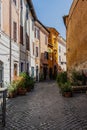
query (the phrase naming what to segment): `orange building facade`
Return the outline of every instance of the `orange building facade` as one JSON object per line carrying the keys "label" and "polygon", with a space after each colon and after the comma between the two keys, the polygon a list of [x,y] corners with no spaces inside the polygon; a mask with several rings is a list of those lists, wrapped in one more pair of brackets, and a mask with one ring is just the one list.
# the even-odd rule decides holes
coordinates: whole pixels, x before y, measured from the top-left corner
{"label": "orange building facade", "polygon": [[19,75],[19,36],[20,38],[19,33],[19,10],[20,2],[18,1],[17,1],[4,0],[0,1],[0,62],[1,62],[3,67],[2,67],[3,69],[1,73],[0,74],[2,78],[3,79],[0,79],[1,80],[4,82],[8,82],[12,80],[17,76]]}
{"label": "orange building facade", "polygon": [[49,77],[51,78],[53,78],[51,77],[56,78],[56,76],[59,70],[58,61],[58,37],[59,33],[55,28],[49,27],[48,28],[49,32],[50,32],[48,40],[48,49],[49,57],[48,61],[49,71]]}
{"label": "orange building facade", "polygon": [[74,0],[72,4],[71,8],[69,12],[69,15],[65,16],[64,18],[64,22],[66,26],[66,32],[67,42],[66,40],[67,44],[67,66],[68,72],[70,72],[74,69],[76,69],[78,71],[86,70],[87,72],[87,7],[86,7],[87,5],[87,1],[86,0],[82,1],[84,0]]}
{"label": "orange building facade", "polygon": [[48,38],[49,32],[45,26],[38,20],[36,21],[35,22],[35,50],[36,54],[34,55],[36,55],[35,59],[36,67],[36,80],[38,81],[42,78],[47,79],[48,75]]}

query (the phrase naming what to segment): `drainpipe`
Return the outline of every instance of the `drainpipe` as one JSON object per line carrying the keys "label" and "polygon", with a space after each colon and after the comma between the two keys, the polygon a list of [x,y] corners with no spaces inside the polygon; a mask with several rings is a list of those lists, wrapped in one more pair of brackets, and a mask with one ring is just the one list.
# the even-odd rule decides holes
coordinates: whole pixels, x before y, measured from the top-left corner
{"label": "drainpipe", "polygon": [[29,46],[30,50],[28,51],[30,51],[29,55],[30,53],[29,58],[29,74],[31,77],[31,29],[30,18],[31,20],[30,11],[30,7],[29,10]]}
{"label": "drainpipe", "polygon": [[9,55],[9,63],[10,71],[9,69],[10,82],[11,84],[11,57],[12,59],[11,54],[12,53],[11,46],[11,32],[12,34],[11,29],[11,25],[12,21],[11,17],[12,15],[11,10],[12,12],[11,7],[11,0],[9,0],[9,33],[10,35],[9,40],[10,38],[9,45],[9,50],[10,48]]}

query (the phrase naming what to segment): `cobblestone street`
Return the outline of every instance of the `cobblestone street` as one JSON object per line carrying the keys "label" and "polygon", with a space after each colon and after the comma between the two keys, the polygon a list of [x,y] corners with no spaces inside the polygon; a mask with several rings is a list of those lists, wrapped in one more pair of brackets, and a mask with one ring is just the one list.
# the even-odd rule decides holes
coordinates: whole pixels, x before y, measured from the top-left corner
{"label": "cobblestone street", "polygon": [[28,93],[26,96],[22,96],[18,97],[8,100],[7,106],[7,110],[6,127],[4,128],[0,128],[0,130],[87,130],[87,95],[85,94],[76,94],[71,98],[66,98],[62,97],[60,93],[56,83],[54,82],[44,82],[40,83],[37,83],[33,92]]}

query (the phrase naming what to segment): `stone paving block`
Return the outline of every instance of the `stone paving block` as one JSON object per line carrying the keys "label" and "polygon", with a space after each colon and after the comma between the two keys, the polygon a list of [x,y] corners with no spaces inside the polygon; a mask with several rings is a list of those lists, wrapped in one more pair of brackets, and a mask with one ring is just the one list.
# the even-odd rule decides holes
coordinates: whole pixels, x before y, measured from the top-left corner
{"label": "stone paving block", "polygon": [[56,82],[52,82],[53,81],[49,82],[38,83],[35,85],[35,89],[34,91],[29,93],[25,96],[22,96],[11,99],[8,100],[7,105],[7,110],[6,127],[4,128],[1,127],[1,123],[0,126],[0,130],[87,130],[87,95],[85,94],[78,94],[74,95],[74,97],[68,99],[61,96],[60,92],[59,94],[59,89],[57,86]]}

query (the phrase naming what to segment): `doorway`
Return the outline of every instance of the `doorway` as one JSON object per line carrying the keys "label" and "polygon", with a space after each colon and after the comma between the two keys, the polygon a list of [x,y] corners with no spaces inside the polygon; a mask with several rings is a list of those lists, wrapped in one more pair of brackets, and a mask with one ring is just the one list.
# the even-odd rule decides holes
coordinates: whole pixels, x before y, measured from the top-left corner
{"label": "doorway", "polygon": [[47,72],[48,70],[47,65],[44,65],[43,68],[43,72],[44,80],[48,79],[47,78]]}
{"label": "doorway", "polygon": [[37,82],[39,78],[38,73],[39,75],[38,66],[36,66],[36,67],[36,80]]}

